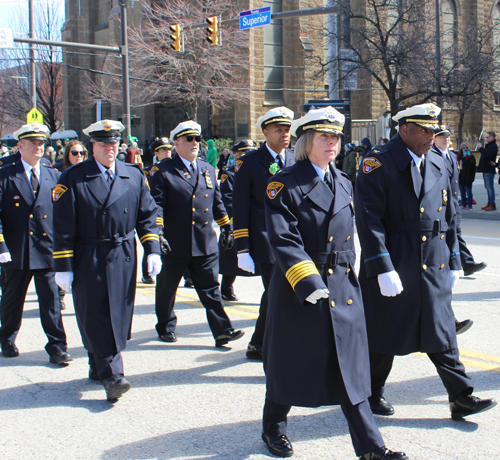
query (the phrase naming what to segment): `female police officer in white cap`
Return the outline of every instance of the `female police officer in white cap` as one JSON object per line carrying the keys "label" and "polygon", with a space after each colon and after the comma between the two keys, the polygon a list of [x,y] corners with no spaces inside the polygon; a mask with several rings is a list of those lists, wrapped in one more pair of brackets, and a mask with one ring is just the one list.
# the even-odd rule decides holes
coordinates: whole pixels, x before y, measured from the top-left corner
{"label": "female police officer in white cap", "polygon": [[337,155],[345,117],[330,106],[323,109],[314,110],[292,123],[291,133],[299,138],[295,146],[296,164],[277,173],[268,184],[265,203],[267,229],[276,262],[271,279],[266,333],[264,343],[264,363],[267,387],[262,436],[272,454],[287,457],[294,453],[286,434],[287,415],[292,405],[311,407],[340,404],[349,424],[349,429],[356,454],[362,459],[407,459],[405,454],[387,449],[376,425],[367,400],[370,390],[368,347],[362,298],[354,268],[352,185],[347,176],[335,169],[332,162]]}

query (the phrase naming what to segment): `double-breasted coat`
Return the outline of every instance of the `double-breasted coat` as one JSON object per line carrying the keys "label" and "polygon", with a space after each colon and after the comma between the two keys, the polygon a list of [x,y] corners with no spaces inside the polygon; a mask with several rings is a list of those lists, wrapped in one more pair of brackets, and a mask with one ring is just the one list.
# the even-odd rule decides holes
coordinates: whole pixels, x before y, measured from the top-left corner
{"label": "double-breasted coat", "polygon": [[230,222],[223,204],[214,168],[208,163],[198,158],[197,163],[197,176],[195,177],[189,173],[180,156],[176,155],[169,161],[162,161],[151,168],[149,179],[151,191],[158,206],[159,217],[163,219],[165,225],[164,234],[171,247],[170,257],[198,257],[218,253],[217,238],[213,225],[213,219],[220,226],[230,225]]}
{"label": "double-breasted coat", "polygon": [[[457,347],[454,316],[451,306],[451,290],[450,269],[457,270],[461,267],[456,230],[456,208],[453,202],[449,178],[444,158],[431,150],[425,156],[425,169],[422,188],[416,183],[420,174],[400,136],[396,134],[385,146],[365,157],[356,183],[356,222],[362,250],[360,276],[365,308],[370,351],[387,354],[402,355],[418,351],[429,353],[445,351]],[[402,293],[394,297],[381,296],[377,275],[393,270],[399,274],[403,288]]]}
{"label": "double-breasted coat", "polygon": [[[339,397],[344,384],[351,404],[357,404],[365,400],[370,394],[369,360],[365,320],[360,287],[354,270],[355,258],[353,235],[352,185],[348,177],[331,166],[334,185],[333,193],[325,182],[320,179],[309,160],[303,160],[276,174],[269,182],[265,197],[266,222],[269,241],[276,259],[270,283],[268,312],[263,351],[268,399],[281,404],[313,407],[343,403]],[[314,304],[305,301],[307,297],[319,288],[328,288],[330,295]]]}
{"label": "double-breasted coat", "polygon": [[[265,205],[264,205],[266,189],[269,179],[274,175],[270,170],[276,163],[265,142],[258,150],[248,153],[235,162],[235,175],[233,199],[233,221],[235,244],[237,252],[248,251],[255,262],[262,263],[273,263],[274,259],[267,233],[265,219]],[[285,156],[284,167],[294,165],[295,160],[293,152],[285,149]]]}
{"label": "double-breasted coat", "polygon": [[7,268],[22,270],[50,269],[54,266],[52,254],[53,248],[53,209],[51,197],[51,191],[56,186],[60,173],[49,166],[40,164],[39,190],[36,197],[28,180],[22,161],[18,160],[17,162],[10,163],[0,168],[0,253],[10,252],[12,261],[1,265]]}
{"label": "double-breasted coat", "polygon": [[58,186],[53,190],[55,245],[54,255],[55,271],[60,272],[74,272],[73,295],[76,315],[85,348],[94,354],[112,354],[124,349],[130,335],[135,296],[137,269],[135,231],[148,255],[153,253],[160,254],[156,205],[152,197],[145,177],[137,166],[116,161],[116,173],[110,189],[95,160],[91,159],[65,170],[61,176]]}

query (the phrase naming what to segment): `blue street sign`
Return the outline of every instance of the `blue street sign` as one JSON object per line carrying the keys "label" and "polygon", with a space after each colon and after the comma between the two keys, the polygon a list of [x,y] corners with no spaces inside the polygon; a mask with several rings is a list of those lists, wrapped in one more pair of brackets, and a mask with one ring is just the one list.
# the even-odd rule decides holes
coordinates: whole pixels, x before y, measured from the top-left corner
{"label": "blue street sign", "polygon": [[247,11],[245,11],[240,13],[240,30],[250,29],[250,28],[267,25],[271,24],[271,6],[261,8]]}

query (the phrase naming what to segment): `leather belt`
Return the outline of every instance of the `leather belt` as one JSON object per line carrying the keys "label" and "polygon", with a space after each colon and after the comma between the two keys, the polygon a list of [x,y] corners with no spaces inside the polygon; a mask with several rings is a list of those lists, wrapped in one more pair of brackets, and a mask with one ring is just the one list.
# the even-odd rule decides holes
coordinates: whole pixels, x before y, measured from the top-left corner
{"label": "leather belt", "polygon": [[354,264],[356,258],[354,250],[347,250],[345,251],[323,252],[318,252],[308,253],[312,261],[317,265],[327,265],[330,267],[334,267],[342,263],[349,263]]}
{"label": "leather belt", "polygon": [[428,220],[422,221],[387,221],[383,223],[387,230],[402,232],[430,232],[443,233],[448,230],[448,224],[438,219],[433,221]]}

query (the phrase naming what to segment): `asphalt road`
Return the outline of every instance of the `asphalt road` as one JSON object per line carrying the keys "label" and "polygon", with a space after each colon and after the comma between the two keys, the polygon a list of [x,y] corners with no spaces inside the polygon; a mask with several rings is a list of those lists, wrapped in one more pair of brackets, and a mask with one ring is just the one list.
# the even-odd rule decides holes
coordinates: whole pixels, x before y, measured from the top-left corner
{"label": "asphalt road", "polygon": [[[26,302],[23,323],[17,342],[21,355],[17,358],[0,358],[0,458],[12,460],[91,460],[208,459],[253,460],[270,458],[260,436],[265,387],[262,364],[245,359],[245,350],[253,329],[262,288],[258,278],[238,278],[235,285],[240,301],[227,306],[235,327],[245,330],[246,336],[225,349],[216,349],[202,308],[193,289],[179,288],[176,309],[178,316],[178,343],[168,344],[158,341],[155,331],[154,288],[139,283],[133,327],[133,337],[123,355],[127,377],[133,388],[115,404],[107,403],[102,385],[87,379],[88,365],[75,320],[71,295],[68,295],[64,321],[74,361],[66,367],[51,365],[43,348],[46,341],[40,325],[36,296],[31,286]],[[376,417],[388,448],[403,450],[414,460],[488,460],[500,456],[500,406],[459,422],[451,420],[445,391],[431,362],[424,356],[415,354],[397,358],[387,386],[386,398],[395,406],[396,412],[392,417]],[[473,327],[458,338],[462,359],[474,381],[476,396],[500,398],[500,246],[498,217],[471,218],[470,214],[487,215],[479,210],[464,216],[463,233],[477,261],[486,261],[489,267],[474,276],[461,278],[454,292],[453,304],[457,319],[474,319]],[[345,419],[338,407],[323,407],[317,409],[293,408],[289,420],[289,434],[297,459],[355,459]]]}

